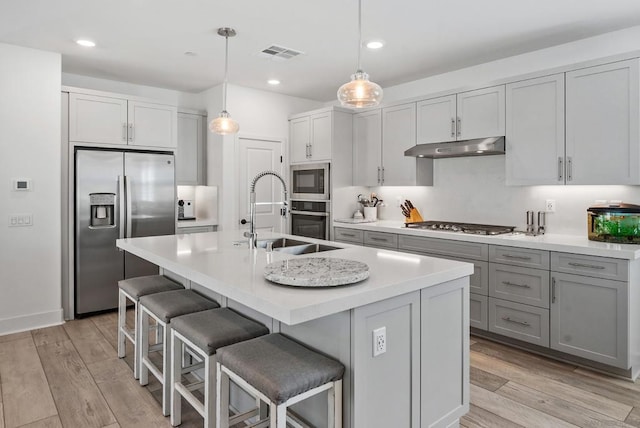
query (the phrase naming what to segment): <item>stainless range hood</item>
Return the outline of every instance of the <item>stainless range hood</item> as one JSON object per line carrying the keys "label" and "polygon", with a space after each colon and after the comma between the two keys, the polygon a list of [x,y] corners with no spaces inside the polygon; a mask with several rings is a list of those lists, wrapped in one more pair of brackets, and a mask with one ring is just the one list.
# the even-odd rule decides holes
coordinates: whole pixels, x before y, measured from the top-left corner
{"label": "stainless range hood", "polygon": [[505,136],[493,137],[450,142],[419,144],[409,149],[404,152],[405,156],[424,158],[445,158],[456,157],[479,156],[494,155],[505,154]]}

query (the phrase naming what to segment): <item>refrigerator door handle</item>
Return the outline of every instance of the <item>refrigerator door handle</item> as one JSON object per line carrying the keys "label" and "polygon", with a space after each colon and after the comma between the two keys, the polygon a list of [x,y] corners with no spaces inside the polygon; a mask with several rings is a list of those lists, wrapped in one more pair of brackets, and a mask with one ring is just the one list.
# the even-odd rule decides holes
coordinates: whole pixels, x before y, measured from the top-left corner
{"label": "refrigerator door handle", "polygon": [[[119,233],[118,237],[121,239],[125,237],[125,221],[126,217],[125,204],[125,190],[124,177],[119,175],[117,179],[118,185],[118,192],[119,224]],[[122,251],[121,249],[118,250]]]}
{"label": "refrigerator door handle", "polygon": [[132,206],[131,183],[131,178],[124,175],[125,180],[126,208],[126,228],[125,237],[128,238],[132,237]]}

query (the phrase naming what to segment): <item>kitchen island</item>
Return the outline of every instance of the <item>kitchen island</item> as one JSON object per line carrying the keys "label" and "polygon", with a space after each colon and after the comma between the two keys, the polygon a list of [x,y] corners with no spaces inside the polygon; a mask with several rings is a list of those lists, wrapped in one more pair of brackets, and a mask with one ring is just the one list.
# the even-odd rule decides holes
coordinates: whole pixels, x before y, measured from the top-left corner
{"label": "kitchen island", "polygon": [[[250,250],[240,230],[207,233],[123,239],[117,241],[117,247],[158,265],[163,273],[235,310],[263,323],[273,332],[281,332],[341,361],[346,367],[344,382],[344,427],[405,427],[456,426],[458,419],[469,410],[469,356],[468,352],[469,314],[469,277],[473,272],[473,264],[336,243],[340,249],[311,254],[295,255],[277,251],[267,252],[262,248]],[[301,257],[341,258],[366,263],[371,271],[368,279],[348,286],[319,288],[298,288],[274,284],[264,278],[264,268],[268,263]],[[315,425],[326,425],[326,399],[316,397],[294,406],[294,410]],[[386,353],[373,357],[373,331],[384,327],[386,331]],[[274,239],[285,235],[261,232],[258,239]],[[307,242],[322,243],[327,242],[304,238]],[[239,399],[236,405],[241,407],[245,404]]]}

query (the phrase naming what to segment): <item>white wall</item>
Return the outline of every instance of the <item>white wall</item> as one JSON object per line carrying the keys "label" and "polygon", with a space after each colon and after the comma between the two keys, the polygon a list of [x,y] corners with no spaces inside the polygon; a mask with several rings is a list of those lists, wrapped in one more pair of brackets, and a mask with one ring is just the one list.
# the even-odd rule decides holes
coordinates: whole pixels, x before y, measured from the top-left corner
{"label": "white wall", "polygon": [[79,75],[68,73],[62,73],[62,85],[117,93],[148,98],[169,104],[191,109],[204,110],[206,106],[203,98],[201,94],[191,93],[161,88],[110,80]]}
{"label": "white wall", "polygon": [[[586,208],[597,200],[622,200],[626,202],[640,204],[640,186],[505,186],[505,156],[488,156],[486,157],[440,159],[434,161],[434,176],[435,182],[433,187],[385,187],[368,189],[378,193],[389,206],[379,210],[379,218],[403,220],[400,209],[394,206],[398,197],[409,198],[420,210],[425,219],[512,225],[523,228],[526,224],[525,210],[543,210],[545,199],[556,199],[557,211],[547,216],[547,230],[551,233],[586,235]],[[387,103],[463,87],[484,85],[489,82],[533,72],[633,51],[640,50],[640,26],[479,65],[383,89]],[[352,213],[356,208],[355,193],[359,188],[351,192],[340,192],[340,199],[333,204],[347,205]]]}
{"label": "white wall", "polygon": [[[228,85],[227,109],[230,114],[241,126],[238,135],[221,137],[208,131],[207,163],[208,185],[217,185],[219,189],[219,229],[237,228],[239,216],[237,212],[238,198],[236,162],[237,151],[236,147],[238,137],[255,137],[285,141],[284,154],[288,158],[288,115],[322,107],[322,102],[232,85]],[[217,86],[203,93],[207,102],[208,120],[214,119],[222,109],[222,86]]]}
{"label": "white wall", "polygon": [[[0,209],[0,335],[54,324],[62,322],[61,287],[61,167],[60,150],[61,128],[61,56],[57,54],[4,44],[0,44],[0,142],[3,151],[0,157],[0,197],[3,201]],[[33,227],[7,227],[9,214],[33,214]],[[12,179],[27,178],[32,180],[33,190],[29,192],[12,192]]]}

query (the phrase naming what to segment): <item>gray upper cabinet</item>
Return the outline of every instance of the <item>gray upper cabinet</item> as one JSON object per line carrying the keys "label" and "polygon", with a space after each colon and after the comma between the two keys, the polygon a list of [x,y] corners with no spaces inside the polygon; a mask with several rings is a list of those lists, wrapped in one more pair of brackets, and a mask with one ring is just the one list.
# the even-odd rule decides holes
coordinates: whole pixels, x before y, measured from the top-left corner
{"label": "gray upper cabinet", "polygon": [[527,185],[564,184],[565,130],[564,73],[512,83],[506,86],[506,185]]}
{"label": "gray upper cabinet", "polygon": [[457,140],[463,140],[486,137],[503,136],[505,133],[505,85],[500,85],[494,87],[486,88],[457,94]]}
{"label": "gray upper cabinet", "polygon": [[353,184],[359,186],[378,186],[381,182],[382,148],[382,113],[380,109],[359,113],[353,115]]}
{"label": "gray upper cabinet", "polygon": [[381,184],[391,186],[397,186],[416,185],[416,158],[404,156],[404,151],[416,145],[416,103],[411,103],[382,109],[382,145]]}
{"label": "gray upper cabinet", "polygon": [[567,72],[566,77],[566,184],[640,184],[639,85],[639,58]]}
{"label": "gray upper cabinet", "polygon": [[332,157],[332,111],[326,111],[290,120],[290,159],[291,163],[298,163],[324,161],[330,161]]}
{"label": "gray upper cabinet", "polygon": [[196,114],[178,113],[178,147],[176,153],[176,185],[202,185],[206,184],[206,170],[205,172],[206,158],[205,129],[204,125],[206,121],[204,117]]}
{"label": "gray upper cabinet", "polygon": [[417,103],[417,144],[473,139],[478,138],[500,136],[505,135],[505,85],[499,85],[494,87],[485,88],[421,101]]}
{"label": "gray upper cabinet", "polygon": [[69,140],[72,142],[127,145],[149,147],[173,148],[177,147],[177,108],[173,106],[106,96],[100,96],[77,93],[69,93]]}
{"label": "gray upper cabinet", "polygon": [[417,103],[417,144],[444,142],[445,141],[454,141],[456,138],[456,119],[457,115],[456,108],[456,94],[447,96],[425,100]]}

